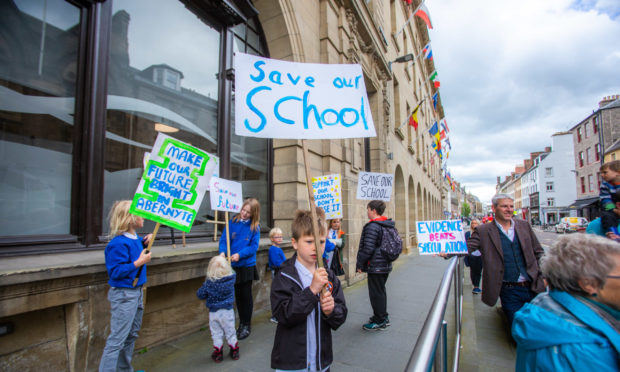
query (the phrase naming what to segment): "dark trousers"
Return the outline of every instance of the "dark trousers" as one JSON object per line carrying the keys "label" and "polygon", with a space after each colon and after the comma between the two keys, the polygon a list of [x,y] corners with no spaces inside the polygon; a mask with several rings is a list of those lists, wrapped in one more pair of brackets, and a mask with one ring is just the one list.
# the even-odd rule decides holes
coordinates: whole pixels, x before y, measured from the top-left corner
{"label": "dark trousers", "polygon": [[388,315],[387,310],[387,295],[385,285],[389,274],[378,274],[368,273],[368,283],[369,297],[373,312],[372,322],[381,323],[385,321]]}
{"label": "dark trousers", "polygon": [[503,310],[508,320],[509,331],[511,330],[514,314],[523,307],[524,304],[531,301],[537,294],[529,289],[528,287],[512,287],[502,286],[500,293],[500,299]]}
{"label": "dark trousers", "polygon": [[480,286],[481,275],[483,267],[483,262],[481,256],[475,256],[469,255],[468,259],[470,270],[470,276],[472,284],[475,288]]}
{"label": "dark trousers", "polygon": [[618,225],[618,216],[611,210],[609,211],[602,211],[601,216],[601,225],[604,233],[605,233],[609,232],[612,227],[617,227]]}
{"label": "dark trousers", "polygon": [[249,280],[244,282],[235,284],[235,296],[237,308],[239,314],[240,324],[251,325],[251,319],[253,311],[252,283],[253,281]]}

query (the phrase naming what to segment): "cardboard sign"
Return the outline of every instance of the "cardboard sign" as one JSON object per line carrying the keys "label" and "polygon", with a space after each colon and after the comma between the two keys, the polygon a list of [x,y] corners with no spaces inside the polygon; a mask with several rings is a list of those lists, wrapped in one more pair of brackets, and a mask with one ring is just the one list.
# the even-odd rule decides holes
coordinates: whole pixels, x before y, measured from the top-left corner
{"label": "cardboard sign", "polygon": [[241,210],[241,205],[243,204],[242,195],[242,187],[241,183],[220,178],[212,177],[209,184],[211,205],[212,209],[220,211],[226,211],[239,213]]}
{"label": "cardboard sign", "polygon": [[265,58],[237,52],[234,59],[235,77],[235,134],[242,136],[294,139],[325,139],[371,137],[376,135],[362,72],[361,65],[345,64],[323,64],[295,63]]}
{"label": "cardboard sign", "polygon": [[130,210],[132,214],[175,228],[182,231],[189,232],[196,216],[212,174],[215,168],[215,163],[208,153],[176,139],[160,133],[157,138],[146,163],[144,173],[135,193]]}
{"label": "cardboard sign", "polygon": [[316,206],[322,208],[325,212],[327,219],[342,218],[342,206],[341,189],[340,174],[334,174],[315,178],[312,178],[312,185]]}
{"label": "cardboard sign", "polygon": [[358,180],[357,196],[355,197],[359,200],[377,200],[390,201],[392,190],[394,175],[390,174],[365,172],[360,172]]}
{"label": "cardboard sign", "polygon": [[461,221],[459,220],[439,220],[435,221],[420,221],[416,223],[418,247],[420,255],[430,255],[439,253],[456,254],[466,254],[468,253]]}

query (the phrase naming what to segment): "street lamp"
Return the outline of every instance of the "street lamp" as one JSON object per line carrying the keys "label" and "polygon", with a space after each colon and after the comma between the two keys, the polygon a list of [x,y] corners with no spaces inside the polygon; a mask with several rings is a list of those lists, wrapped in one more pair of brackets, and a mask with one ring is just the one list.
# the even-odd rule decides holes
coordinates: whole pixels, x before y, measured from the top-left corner
{"label": "street lamp", "polygon": [[394,60],[389,62],[389,70],[392,71],[391,68],[392,63],[400,63],[407,62],[413,60],[414,60],[414,55],[411,53],[398,57]]}

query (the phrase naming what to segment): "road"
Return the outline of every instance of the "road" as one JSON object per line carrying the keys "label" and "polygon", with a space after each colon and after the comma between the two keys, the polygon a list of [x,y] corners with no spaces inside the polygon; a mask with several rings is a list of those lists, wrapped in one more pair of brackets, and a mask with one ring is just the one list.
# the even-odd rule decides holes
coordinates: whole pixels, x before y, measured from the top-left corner
{"label": "road", "polygon": [[559,234],[554,232],[550,232],[542,231],[537,225],[534,229],[535,233],[541,244],[545,249],[551,246],[557,239],[558,238],[564,235],[565,234]]}

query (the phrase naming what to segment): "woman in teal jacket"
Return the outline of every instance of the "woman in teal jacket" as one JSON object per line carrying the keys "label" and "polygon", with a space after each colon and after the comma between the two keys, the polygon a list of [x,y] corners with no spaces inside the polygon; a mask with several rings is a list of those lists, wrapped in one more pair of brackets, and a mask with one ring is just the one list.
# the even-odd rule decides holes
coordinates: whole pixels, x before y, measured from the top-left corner
{"label": "woman in teal jacket", "polygon": [[583,234],[573,234],[559,239],[546,253],[542,258],[541,269],[550,286],[550,291],[539,295],[515,314],[512,333],[517,345],[516,371],[620,371],[620,244],[598,236]]}

